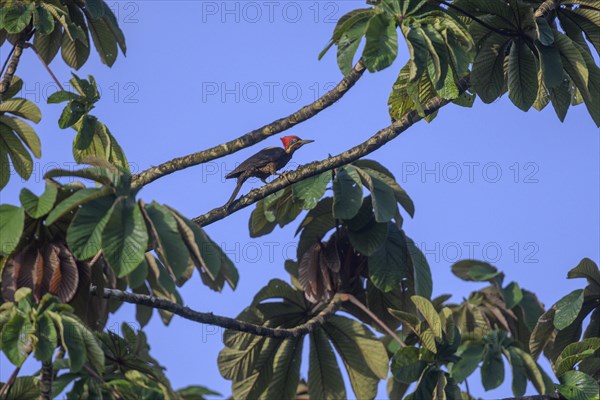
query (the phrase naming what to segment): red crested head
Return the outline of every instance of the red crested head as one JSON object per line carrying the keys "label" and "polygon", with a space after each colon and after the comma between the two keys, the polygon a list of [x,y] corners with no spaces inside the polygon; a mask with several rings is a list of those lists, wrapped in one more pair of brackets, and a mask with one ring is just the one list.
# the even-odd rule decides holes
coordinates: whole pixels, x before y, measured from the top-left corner
{"label": "red crested head", "polygon": [[296,136],[285,136],[280,138],[284,148],[287,149],[289,148],[291,144],[300,140],[300,138]]}
{"label": "red crested head", "polygon": [[292,153],[304,145],[313,142],[313,140],[303,140],[296,136],[286,136],[279,139],[282,141],[284,148],[287,153]]}

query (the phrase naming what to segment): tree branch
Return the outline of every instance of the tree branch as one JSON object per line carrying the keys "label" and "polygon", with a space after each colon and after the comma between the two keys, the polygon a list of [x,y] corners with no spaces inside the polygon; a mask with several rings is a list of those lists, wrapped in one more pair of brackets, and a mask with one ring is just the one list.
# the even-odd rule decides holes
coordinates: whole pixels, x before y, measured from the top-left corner
{"label": "tree branch", "polygon": [[0,81],[0,102],[8,90],[11,84],[14,75],[18,66],[23,50],[25,40],[18,40],[13,48],[12,55],[8,64],[4,75]]}
{"label": "tree branch", "polygon": [[[201,226],[206,226],[256,202],[275,192],[302,180],[321,173],[347,164],[357,160],[364,156],[373,152],[398,136],[414,124],[422,119],[415,110],[407,113],[400,119],[375,134],[366,141],[342,153],[324,160],[308,164],[300,167],[294,171],[287,172],[281,177],[263,186],[252,191],[231,204],[229,208],[219,207],[191,220]],[[423,107],[426,115],[433,113],[451,101],[437,96],[427,102]],[[468,75],[458,82],[458,88],[461,93],[468,89],[470,82]]]}
{"label": "tree branch", "polygon": [[365,70],[363,63],[359,60],[352,70],[331,90],[312,103],[285,117],[272,122],[262,127],[249,132],[235,139],[202,151],[168,161],[154,167],[149,168],[133,177],[132,185],[138,188],[143,186],[171,173],[193,166],[208,162],[238,151],[253,145],[275,134],[285,131],[302,122],[311,118],[340,99],[359,79],[363,74]]}
{"label": "tree branch", "polygon": [[306,322],[293,328],[288,329],[278,328],[271,328],[236,320],[232,318],[215,315],[212,313],[207,313],[195,311],[186,306],[180,305],[163,299],[159,299],[153,296],[131,293],[114,289],[104,289],[102,293],[98,293],[97,287],[92,287],[90,291],[93,295],[101,296],[107,299],[113,298],[119,301],[161,309],[171,312],[189,320],[256,335],[277,338],[283,338],[298,337],[311,332],[316,328],[320,326],[341,307],[341,303],[348,300],[347,294],[337,294],[327,305],[321,312]]}
{"label": "tree branch", "polygon": [[536,10],[534,14],[534,18],[546,17],[555,9],[557,8],[559,4],[559,0],[545,0]]}

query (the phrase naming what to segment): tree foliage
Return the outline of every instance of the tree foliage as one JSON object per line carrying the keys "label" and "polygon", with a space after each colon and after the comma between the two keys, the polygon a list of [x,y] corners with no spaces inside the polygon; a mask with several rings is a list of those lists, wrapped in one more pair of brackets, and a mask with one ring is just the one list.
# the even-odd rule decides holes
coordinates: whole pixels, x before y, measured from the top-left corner
{"label": "tree foliage", "polygon": [[[379,381],[387,379],[390,399],[471,399],[461,386],[472,374],[478,374],[486,391],[494,389],[509,379],[514,396],[524,396],[530,383],[536,392],[566,399],[597,399],[600,370],[600,273],[594,261],[585,258],[567,274],[569,279],[584,278],[588,285],[567,294],[546,310],[535,295],[515,282],[504,283],[504,274],[494,266],[478,260],[461,260],[451,267],[456,278],[481,285],[460,303],[449,302],[450,294],[432,298],[433,278],[426,258],[403,228],[403,218],[414,216],[415,204],[387,167],[372,159],[355,157],[344,165],[329,167],[258,200],[249,220],[249,236],[260,237],[289,224],[297,224],[297,257],[284,262],[291,283],[273,279],[229,325],[217,363],[222,376],[231,381],[234,399],[293,398],[301,392],[314,399],[375,398]],[[92,110],[101,99],[95,77],[80,78],[74,72],[70,81],[75,92],[60,90],[48,97],[48,104],[64,103],[57,127],[74,129],[72,153],[80,168],[73,170],[54,169],[45,174],[46,188],[40,196],[23,187],[19,205],[0,204],[0,290],[0,349],[17,370],[0,391],[0,397],[14,399],[50,398],[67,390],[67,398],[162,399],[192,400],[218,394],[200,385],[174,390],[158,361],[151,356],[145,333],[123,325],[120,336],[103,328],[121,302],[103,295],[106,288],[169,301],[171,311],[155,307],[166,326],[184,303],[178,290],[198,271],[202,283],[218,293],[226,284],[235,290],[239,277],[235,265],[203,229],[172,207],[138,198],[140,187],[115,136]],[[431,122],[447,102],[471,108],[476,97],[489,104],[506,93],[513,104],[523,111],[544,109],[550,102],[562,122],[570,106],[584,103],[594,123],[600,127],[600,70],[594,59],[600,50],[600,3],[595,0],[379,0],[341,16],[321,57],[334,46],[340,71],[349,76],[356,60],[372,73],[393,66],[402,40],[410,54],[389,94],[388,107],[392,123],[417,116]],[[12,48],[0,81],[0,189],[9,184],[12,169],[25,181],[32,175],[33,159],[41,157],[41,142],[31,123],[39,123],[42,111],[29,100],[17,97],[24,83],[15,73],[22,52],[32,49],[48,67],[60,51],[65,64],[77,71],[87,62],[93,45],[102,63],[111,67],[126,49],[125,36],[105,1],[12,0],[0,7],[0,44]],[[30,355],[41,363],[39,374],[17,378],[18,369]],[[137,303],[135,317],[143,328],[152,317],[153,307]],[[303,350],[309,352],[307,381],[300,376]],[[550,362],[555,379],[542,369],[537,359],[543,354]],[[250,333],[263,326],[288,336]],[[343,315],[330,305],[342,301]],[[348,375],[350,387],[346,387],[341,370]],[[305,333],[296,333],[302,325],[310,324]]]}

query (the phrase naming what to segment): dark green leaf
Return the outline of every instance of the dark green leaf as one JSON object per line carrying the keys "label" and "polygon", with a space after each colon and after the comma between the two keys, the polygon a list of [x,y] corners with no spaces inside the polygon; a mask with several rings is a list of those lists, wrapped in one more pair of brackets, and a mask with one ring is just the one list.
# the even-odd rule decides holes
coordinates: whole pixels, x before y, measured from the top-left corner
{"label": "dark green leaf", "polygon": [[9,256],[16,247],[17,246],[23,232],[25,215],[23,208],[5,204],[0,204],[0,236],[1,240],[0,247],[0,255],[5,256]]}
{"label": "dark green leaf", "polygon": [[333,190],[334,194],[333,203],[333,214],[335,218],[348,220],[353,218],[356,215],[362,204],[362,193],[363,195],[361,180],[356,168],[348,165],[338,169],[336,176],[333,182]]}
{"label": "dark green leaf", "polygon": [[402,281],[408,277],[409,271],[408,260],[409,254],[407,253],[406,242],[403,235],[394,224],[388,224],[388,237],[384,245],[371,256],[368,258],[369,274],[371,282],[378,288],[384,292],[388,292],[399,286]]}
{"label": "dark green leaf", "polygon": [[135,269],[142,261],[147,247],[148,239],[148,235],[142,214],[138,206],[129,199],[117,199],[109,218],[102,232],[102,247],[105,259],[114,271],[118,277],[123,277]]}
{"label": "dark green leaf", "polygon": [[531,106],[537,97],[538,85],[536,60],[534,54],[525,42],[521,40],[517,40],[511,47],[508,65],[508,85],[509,97],[514,104],[523,111],[528,111]]}
{"label": "dark green leaf", "polygon": [[[113,207],[116,199],[112,196],[107,197],[101,197],[84,204],[77,212],[67,231],[67,242],[74,256],[81,261],[95,256],[102,247],[102,232],[112,213]],[[86,191],[92,189],[82,189]]]}
{"label": "dark green leaf", "polygon": [[598,399],[599,393],[599,384],[595,379],[584,373],[579,371],[568,371],[560,377],[561,384],[557,386],[558,392],[568,400],[591,400]]}

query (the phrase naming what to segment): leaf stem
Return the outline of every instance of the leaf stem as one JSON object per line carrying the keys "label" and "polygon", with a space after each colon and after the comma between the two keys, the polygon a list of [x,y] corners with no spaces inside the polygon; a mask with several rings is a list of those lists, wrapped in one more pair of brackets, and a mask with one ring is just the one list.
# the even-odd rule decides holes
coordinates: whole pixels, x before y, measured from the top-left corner
{"label": "leaf stem", "polygon": [[33,44],[26,44],[25,48],[26,47],[28,47],[32,49],[40,61],[51,76],[61,91],[65,91],[64,87],[61,84],[49,66],[41,56],[36,48]]}

